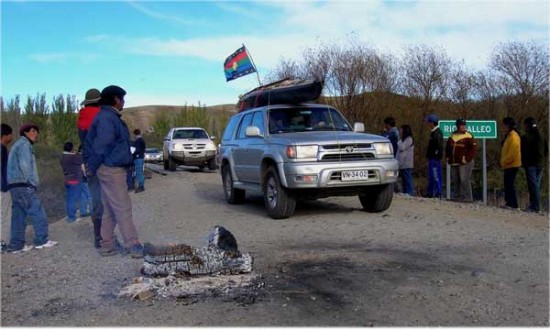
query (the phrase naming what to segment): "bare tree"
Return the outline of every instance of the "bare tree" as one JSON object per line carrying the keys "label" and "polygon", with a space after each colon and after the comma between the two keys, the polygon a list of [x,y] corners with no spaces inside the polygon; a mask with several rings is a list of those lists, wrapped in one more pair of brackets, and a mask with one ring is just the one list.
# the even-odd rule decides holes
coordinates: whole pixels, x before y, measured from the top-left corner
{"label": "bare tree", "polygon": [[475,74],[471,71],[464,67],[464,63],[457,63],[453,65],[449,74],[448,87],[448,91],[447,93],[448,99],[458,106],[459,110],[455,115],[457,117],[470,118],[473,111],[473,98],[475,91]]}
{"label": "bare tree", "polygon": [[549,88],[549,75],[548,46],[539,44],[532,42],[523,43],[514,41],[500,44],[495,48],[492,54],[490,62],[490,66],[494,71],[499,80],[499,85],[500,91],[504,98],[505,103],[509,115],[517,118],[527,116],[528,113],[536,113],[540,114],[540,119],[547,119],[548,115],[548,110],[547,103],[540,99],[542,98],[547,99]]}
{"label": "bare tree", "polygon": [[432,48],[425,45],[417,45],[407,47],[402,61],[402,69],[403,75],[402,86],[406,95],[413,97],[420,98],[421,102],[420,109],[422,117],[426,115],[433,110],[433,104],[443,100],[446,94],[448,81],[451,65],[451,61],[444,50]]}

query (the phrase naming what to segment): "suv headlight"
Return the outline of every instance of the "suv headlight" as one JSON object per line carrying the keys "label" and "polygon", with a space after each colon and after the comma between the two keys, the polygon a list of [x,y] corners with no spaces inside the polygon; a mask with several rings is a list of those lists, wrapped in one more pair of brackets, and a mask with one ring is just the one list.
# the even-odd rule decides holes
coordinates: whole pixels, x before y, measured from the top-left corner
{"label": "suv headlight", "polygon": [[375,149],[377,154],[380,155],[393,155],[392,147],[391,143],[373,143]]}
{"label": "suv headlight", "polygon": [[307,145],[303,146],[287,146],[286,151],[287,157],[299,159],[300,158],[316,158],[318,153],[319,146],[317,145]]}
{"label": "suv headlight", "polygon": [[207,149],[210,150],[216,150],[216,146],[214,142],[213,141],[209,141],[206,146]]}

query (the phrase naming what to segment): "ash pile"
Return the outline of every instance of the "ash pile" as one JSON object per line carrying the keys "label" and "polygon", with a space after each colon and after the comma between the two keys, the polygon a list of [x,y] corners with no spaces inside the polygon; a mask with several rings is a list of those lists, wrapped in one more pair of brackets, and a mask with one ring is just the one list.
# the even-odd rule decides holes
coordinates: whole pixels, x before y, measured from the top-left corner
{"label": "ash pile", "polygon": [[240,253],[235,236],[222,226],[216,226],[209,235],[205,246],[197,248],[185,244],[158,246],[146,243],[144,254],[144,263],[141,269],[142,276],[135,278],[131,284],[123,288],[119,293],[119,297],[128,297],[132,299],[145,300],[152,298],[193,298],[222,296],[226,298],[250,303],[254,301],[260,289],[264,286],[259,277],[252,273],[253,258],[249,253]]}

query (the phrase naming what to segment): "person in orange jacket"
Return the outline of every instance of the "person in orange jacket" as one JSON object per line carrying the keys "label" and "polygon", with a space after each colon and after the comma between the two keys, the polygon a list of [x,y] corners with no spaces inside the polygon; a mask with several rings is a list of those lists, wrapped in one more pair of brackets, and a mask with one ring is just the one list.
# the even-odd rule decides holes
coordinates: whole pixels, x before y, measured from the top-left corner
{"label": "person in orange jacket", "polygon": [[456,120],[456,125],[457,129],[451,135],[448,139],[446,145],[446,156],[447,162],[451,167],[451,175],[454,188],[454,199],[460,201],[469,202],[473,202],[471,179],[474,163],[474,159],[476,155],[476,143],[472,134],[467,131],[466,126],[466,121],[461,118]]}
{"label": "person in orange jacket", "polygon": [[516,127],[516,122],[512,117],[507,117],[502,120],[502,123],[505,134],[502,144],[500,164],[503,169],[504,173],[505,204],[504,208],[515,209],[519,207],[516,193],[515,184],[516,175],[521,165],[521,139]]}

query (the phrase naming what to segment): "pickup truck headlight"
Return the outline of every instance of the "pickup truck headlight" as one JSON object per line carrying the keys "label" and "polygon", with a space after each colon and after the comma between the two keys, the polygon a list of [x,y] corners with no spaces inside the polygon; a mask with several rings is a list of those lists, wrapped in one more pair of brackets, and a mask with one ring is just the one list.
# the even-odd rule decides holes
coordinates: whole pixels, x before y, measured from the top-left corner
{"label": "pickup truck headlight", "polygon": [[319,146],[317,145],[307,145],[303,146],[287,146],[286,151],[287,157],[299,159],[300,158],[316,158],[318,153]]}
{"label": "pickup truck headlight", "polygon": [[391,143],[373,143],[373,145],[378,155],[393,155],[393,153]]}

